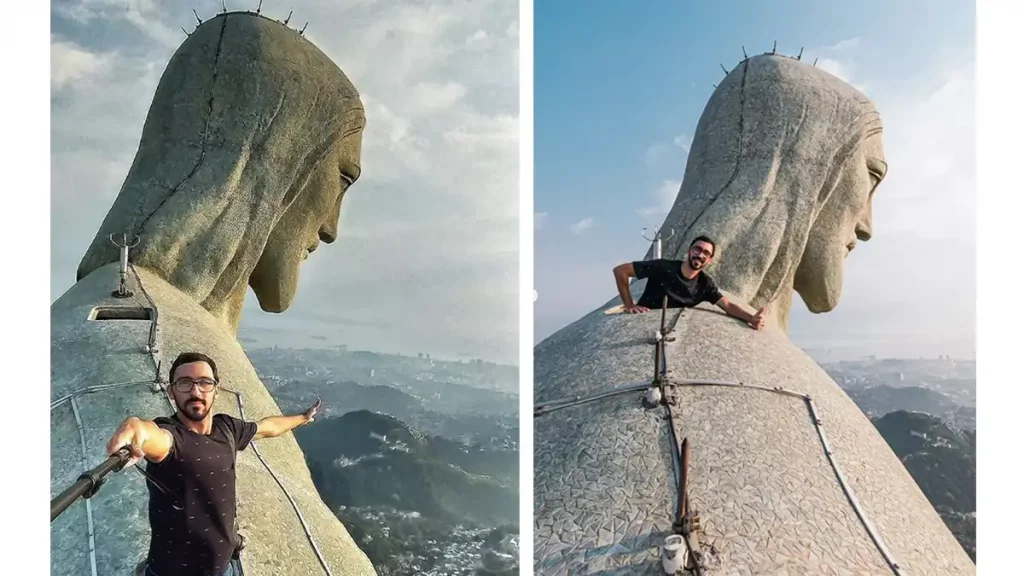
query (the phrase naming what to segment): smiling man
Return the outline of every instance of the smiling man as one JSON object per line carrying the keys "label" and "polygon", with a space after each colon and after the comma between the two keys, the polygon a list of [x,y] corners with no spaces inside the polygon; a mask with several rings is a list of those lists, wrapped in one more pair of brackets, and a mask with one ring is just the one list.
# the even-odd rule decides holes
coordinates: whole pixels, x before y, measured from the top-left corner
{"label": "smiling man", "polygon": [[[621,264],[613,269],[619,294],[623,303],[623,310],[627,313],[645,313],[651,308],[660,308],[667,295],[669,308],[694,307],[703,302],[714,304],[731,316],[742,320],[755,330],[763,329],[765,309],[761,308],[756,314],[751,314],[722,295],[712,278],[703,270],[715,257],[715,243],[706,236],[699,236],[691,243],[685,260],[658,259]],[[648,280],[641,298],[634,304],[629,289],[629,277]]]}
{"label": "smiling man", "polygon": [[175,415],[149,421],[134,417],[127,418],[114,433],[107,444],[108,455],[128,446],[132,454],[131,465],[145,457],[149,492],[149,518],[152,534],[148,556],[135,573],[150,576],[183,575],[240,575],[239,556],[241,541],[236,530],[236,478],[235,461],[236,451],[244,450],[252,440],[278,436],[312,421],[320,404],[319,399],[302,415],[268,417],[256,422],[244,421],[225,414],[213,414],[211,409],[220,384],[215,361],[202,353],[186,352],[177,357],[170,370],[167,395],[177,408]]}

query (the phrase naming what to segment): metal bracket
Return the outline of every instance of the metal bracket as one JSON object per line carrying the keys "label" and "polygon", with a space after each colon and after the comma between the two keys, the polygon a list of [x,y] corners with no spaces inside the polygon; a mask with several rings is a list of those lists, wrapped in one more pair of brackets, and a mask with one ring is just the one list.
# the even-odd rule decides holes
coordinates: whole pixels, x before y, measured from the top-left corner
{"label": "metal bracket", "polygon": [[134,295],[127,287],[127,277],[129,257],[129,250],[140,243],[141,238],[136,236],[133,242],[129,242],[128,233],[122,233],[120,242],[114,238],[114,233],[108,236],[109,240],[118,248],[120,253],[119,286],[111,295],[116,298],[129,298]]}

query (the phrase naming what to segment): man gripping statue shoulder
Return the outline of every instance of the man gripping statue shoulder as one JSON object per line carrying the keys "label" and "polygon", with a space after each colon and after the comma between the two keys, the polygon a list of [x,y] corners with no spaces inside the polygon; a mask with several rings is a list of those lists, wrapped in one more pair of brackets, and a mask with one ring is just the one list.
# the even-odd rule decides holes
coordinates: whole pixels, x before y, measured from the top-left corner
{"label": "man gripping statue shoulder", "polygon": [[[722,294],[713,280],[703,269],[714,259],[716,246],[708,236],[698,236],[691,244],[684,260],[658,259],[621,264],[613,269],[618,291],[623,303],[623,312],[635,314],[647,312],[650,308],[660,308],[666,295],[669,308],[694,307],[703,302],[715,304],[728,315],[744,321],[753,329],[760,330],[764,327],[765,308],[761,308],[757,313],[751,314]],[[629,277],[648,280],[641,298],[634,304],[629,288]]]}
{"label": "man gripping statue shoulder", "polygon": [[299,426],[312,422],[320,405],[318,398],[304,414],[267,417],[255,422],[246,421],[224,414],[213,414],[211,410],[220,385],[215,361],[202,353],[187,352],[180,355],[171,366],[166,393],[177,409],[173,416],[157,418],[151,421],[129,416],[114,432],[107,445],[107,452],[112,454],[124,446],[131,449],[130,466],[144,458],[148,463],[144,473],[148,480],[151,540],[147,557],[136,569],[136,575],[155,576],[179,575],[239,576],[241,572],[239,553],[243,545],[236,529],[236,452],[244,450],[252,440],[279,436]]}

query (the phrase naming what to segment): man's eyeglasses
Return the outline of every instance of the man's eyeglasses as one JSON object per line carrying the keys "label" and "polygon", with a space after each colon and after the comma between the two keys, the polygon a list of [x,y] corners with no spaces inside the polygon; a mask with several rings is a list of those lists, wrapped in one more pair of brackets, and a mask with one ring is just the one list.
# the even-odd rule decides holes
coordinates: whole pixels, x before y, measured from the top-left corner
{"label": "man's eyeglasses", "polygon": [[216,381],[208,378],[202,378],[194,380],[190,378],[184,377],[174,381],[173,386],[174,390],[180,393],[187,393],[191,391],[193,386],[197,386],[200,392],[206,393],[213,390],[217,383]]}
{"label": "man's eyeglasses", "polygon": [[692,251],[709,259],[712,255],[712,252],[706,249],[701,248],[696,246],[694,246],[689,249]]}

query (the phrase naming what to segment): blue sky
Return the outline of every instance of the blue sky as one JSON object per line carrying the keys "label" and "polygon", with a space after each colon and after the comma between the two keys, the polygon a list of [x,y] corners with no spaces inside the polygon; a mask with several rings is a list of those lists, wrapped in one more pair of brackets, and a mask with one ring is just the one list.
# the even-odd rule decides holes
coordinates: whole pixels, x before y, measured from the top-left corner
{"label": "blue sky", "polygon": [[[400,2],[294,0],[263,3],[262,15],[282,21],[293,11],[289,25],[296,30],[309,23],[304,34],[342,69],[361,93],[367,117],[362,150],[362,177],[345,197],[338,241],[317,251],[302,267],[296,300],[286,313],[274,315],[261,312],[250,291],[241,321],[240,337],[266,345],[344,345],[361,349],[518,363],[519,129],[518,5],[512,0],[407,0]],[[116,195],[131,164],[156,84],[171,55],[196,25],[193,7],[204,20],[223,10],[221,0],[53,0],[50,17],[51,193],[51,299],[56,299],[74,283],[76,267]],[[255,10],[258,0],[227,0],[228,10]]]}
{"label": "blue sky", "polygon": [[535,4],[535,128],[535,334],[537,342],[616,295],[610,269],[617,263],[641,258],[649,245],[640,236],[642,227],[659,227],[678,189],[694,128],[715,84],[743,58],[742,45],[749,55],[770,51],[777,39],[779,52],[795,56],[803,46],[803,57],[863,90],[877,104],[886,126],[885,143],[890,172],[874,202],[875,236],[849,257],[842,301],[833,313],[811,316],[796,299],[790,327],[791,338],[814,354],[909,356],[943,354],[973,357],[975,292],[974,155],[974,4],[969,2],[669,2],[634,3],[604,0],[591,2],[539,2]]}

